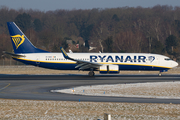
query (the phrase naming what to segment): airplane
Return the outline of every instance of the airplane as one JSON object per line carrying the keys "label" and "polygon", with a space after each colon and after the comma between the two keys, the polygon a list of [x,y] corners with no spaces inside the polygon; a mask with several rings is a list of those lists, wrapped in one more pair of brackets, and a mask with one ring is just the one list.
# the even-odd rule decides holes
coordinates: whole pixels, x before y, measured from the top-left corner
{"label": "airplane", "polygon": [[5,52],[6,54],[10,54],[14,60],[16,60],[22,62],[22,63],[31,65],[45,68],[61,70],[76,70],[89,71],[89,76],[93,76],[95,75],[94,71],[98,71],[102,74],[119,74],[119,72],[123,70],[140,71],[159,71],[159,76],[161,76],[161,72],[165,72],[172,68],[178,66],[178,63],[163,55],[156,54],[142,53],[72,53],[74,52],[66,53],[65,51],[61,46],[60,49],[62,53],[58,53],[50,52],[36,48],[29,40],[25,35],[14,22],[7,22],[7,24],[11,38],[12,45],[15,53],[11,53]]}

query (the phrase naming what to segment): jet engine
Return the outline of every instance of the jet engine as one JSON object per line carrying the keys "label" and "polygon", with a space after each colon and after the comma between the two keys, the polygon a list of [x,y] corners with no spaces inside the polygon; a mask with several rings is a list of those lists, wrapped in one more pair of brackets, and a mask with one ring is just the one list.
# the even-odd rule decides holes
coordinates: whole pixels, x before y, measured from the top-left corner
{"label": "jet engine", "polygon": [[117,73],[118,75],[119,71],[119,66],[117,65],[110,65],[112,64],[108,65],[107,64],[100,66],[100,70],[99,70],[101,74],[113,74]]}

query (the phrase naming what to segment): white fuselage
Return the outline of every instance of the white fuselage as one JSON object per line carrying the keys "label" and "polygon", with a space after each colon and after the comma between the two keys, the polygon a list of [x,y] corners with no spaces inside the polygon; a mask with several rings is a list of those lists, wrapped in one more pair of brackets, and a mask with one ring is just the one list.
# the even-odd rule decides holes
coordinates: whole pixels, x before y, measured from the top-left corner
{"label": "white fuselage", "polygon": [[[177,66],[179,64],[165,56],[156,54],[136,53],[68,53],[68,57],[69,56],[74,59],[86,61],[96,63],[113,65],[117,65],[119,66],[119,70],[157,70],[157,71],[170,69]],[[66,70],[77,70],[77,68],[75,68],[76,64],[76,62],[71,60],[68,60],[64,58],[62,53],[32,53],[28,54],[21,54],[19,55],[23,55],[26,57],[17,58],[13,58],[20,61],[26,64],[29,64],[42,67],[53,69]]]}

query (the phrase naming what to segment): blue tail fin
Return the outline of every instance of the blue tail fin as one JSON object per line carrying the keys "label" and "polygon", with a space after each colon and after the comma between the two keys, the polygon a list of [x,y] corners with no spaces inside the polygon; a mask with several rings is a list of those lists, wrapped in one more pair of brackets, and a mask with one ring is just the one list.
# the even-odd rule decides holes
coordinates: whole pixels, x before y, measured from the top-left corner
{"label": "blue tail fin", "polygon": [[40,53],[49,52],[47,51],[46,51],[36,48],[28,39],[24,34],[14,22],[7,22],[8,27],[10,36],[11,36],[11,39],[14,51],[15,54],[26,53]]}

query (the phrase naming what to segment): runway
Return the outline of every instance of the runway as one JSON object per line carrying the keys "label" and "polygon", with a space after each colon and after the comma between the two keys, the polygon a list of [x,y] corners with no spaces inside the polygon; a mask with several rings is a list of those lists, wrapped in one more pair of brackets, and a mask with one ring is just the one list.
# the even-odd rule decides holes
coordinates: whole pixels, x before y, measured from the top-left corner
{"label": "runway", "polygon": [[50,90],[60,89],[71,88],[78,86],[92,85],[113,84],[135,83],[152,82],[159,82],[176,81],[180,81],[180,75],[163,75],[160,77],[157,75],[97,75],[94,77],[89,77],[86,75],[77,75],[73,74],[61,75],[6,75],[1,74],[0,77],[0,98],[13,99],[18,99],[39,100],[47,100],[68,101],[79,101],[100,102],[119,102],[140,103],[167,103],[180,104],[180,100],[178,99],[159,99],[145,98],[123,97],[110,97],[90,96],[74,95],[70,94],[56,93],[51,93]]}

